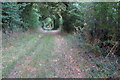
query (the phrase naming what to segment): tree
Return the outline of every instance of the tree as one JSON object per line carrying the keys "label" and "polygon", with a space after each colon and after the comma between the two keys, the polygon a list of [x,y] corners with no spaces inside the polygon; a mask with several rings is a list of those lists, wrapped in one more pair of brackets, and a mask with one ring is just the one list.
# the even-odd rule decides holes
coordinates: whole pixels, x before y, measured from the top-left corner
{"label": "tree", "polygon": [[20,7],[17,3],[11,2],[13,3],[9,2],[4,2],[6,3],[2,3],[2,28],[4,33],[6,33],[6,30],[10,32],[9,33],[14,31],[12,30],[17,30],[18,26],[19,28],[22,23],[23,23],[21,17],[20,16],[20,12],[19,7]]}
{"label": "tree", "polygon": [[24,21],[27,26],[26,27],[30,28],[34,28],[39,27],[40,23],[39,21],[40,13],[39,15],[36,3],[27,3],[28,5],[23,8],[26,8],[22,11],[21,16],[23,21],[23,23]]}

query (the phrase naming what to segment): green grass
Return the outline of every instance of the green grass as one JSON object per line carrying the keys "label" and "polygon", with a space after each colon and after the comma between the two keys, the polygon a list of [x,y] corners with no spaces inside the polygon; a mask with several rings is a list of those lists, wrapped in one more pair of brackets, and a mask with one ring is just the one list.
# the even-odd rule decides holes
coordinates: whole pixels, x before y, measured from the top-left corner
{"label": "green grass", "polygon": [[49,62],[49,59],[50,61],[53,57],[51,55],[51,51],[53,47],[52,48],[53,43],[53,39],[51,35],[48,35],[44,37],[43,40],[41,40],[38,46],[35,51],[35,54],[32,58],[32,60],[29,65],[33,67],[36,67],[38,71],[36,74],[36,78],[37,77],[43,78],[46,77],[46,74],[52,71],[47,71],[46,73],[46,69],[49,65],[48,66]]}
{"label": "green grass", "polygon": [[[45,35],[38,33],[24,33],[26,34],[21,33],[17,38],[14,38],[12,37],[5,40],[3,40],[2,61],[3,68],[2,71],[2,77],[8,78],[7,77],[12,73],[9,71],[13,70],[18,72],[20,71],[22,72],[17,75],[15,75],[15,77],[22,78],[35,78],[33,77],[40,78],[47,78],[52,77],[56,74],[53,68],[51,63],[53,63],[52,61],[56,59],[58,57],[63,57],[61,54],[62,50],[59,55],[59,53],[54,53],[54,49],[56,46],[54,45],[57,45],[54,39],[56,39],[55,35],[45,34]],[[115,72],[116,68],[113,63],[107,62],[108,63],[103,62],[99,62],[103,59],[101,58],[92,58],[91,61],[86,61],[88,60],[83,61],[79,61],[76,63],[82,67],[80,69],[84,72],[88,73],[88,78],[96,78],[107,77]],[[73,35],[69,34],[63,34],[65,35],[61,35],[67,42],[70,45],[68,46],[70,49],[75,46],[73,42],[75,41],[75,37]],[[77,55],[71,56],[77,60],[83,59],[84,57]],[[101,67],[92,67],[86,64],[90,62],[94,64],[97,64]],[[85,49],[80,49],[81,52],[87,50],[88,52],[88,50],[85,46]],[[64,69],[64,66],[62,64],[58,66]],[[62,63],[65,60],[61,60]],[[19,64],[19,66],[16,66],[16,64]],[[28,68],[30,68],[31,69],[27,71]],[[30,72],[32,69],[33,71],[34,72]],[[28,56],[30,58],[27,60]],[[35,70],[36,68],[36,71],[33,70]],[[23,65],[25,66],[22,66]]]}
{"label": "green grass", "polygon": [[23,35],[19,37],[18,38],[18,39],[9,38],[8,41],[4,42],[3,41],[3,45],[5,43],[11,43],[12,45],[13,46],[5,45],[6,46],[10,46],[5,48],[9,48],[7,50],[3,50],[2,53],[3,68],[2,71],[3,71],[2,75],[5,76],[7,76],[9,74],[9,70],[14,67],[14,63],[15,65],[20,58],[21,60],[21,56],[26,55],[24,54],[28,53],[28,47],[29,49],[32,44],[30,44],[34,42],[32,41],[36,38],[34,36],[28,35],[24,34],[26,35]]}
{"label": "green grass", "polygon": [[66,34],[64,38],[66,39],[68,44],[72,44],[71,43],[75,42],[75,36],[71,34]]}
{"label": "green grass", "polygon": [[[32,57],[32,61],[31,59],[30,65],[34,67],[39,67],[38,64],[38,63],[47,62],[47,59],[48,61],[50,57],[51,59],[51,55],[50,55],[53,43],[53,36],[51,35],[45,35],[44,37],[40,37],[38,36],[42,34],[36,33],[32,34],[28,33],[26,33],[21,35],[18,38],[14,39],[15,38],[10,38],[6,40],[3,40],[3,44],[2,59],[2,63],[3,61],[2,66],[3,64],[2,75],[3,77],[7,77],[10,73],[10,71],[9,73],[10,69],[13,69],[15,64],[17,64],[17,62],[21,62],[21,64],[24,64],[24,61],[27,56],[31,56],[34,51],[35,55],[33,56]],[[44,65],[43,67],[42,65],[39,69],[41,69],[42,75],[39,77],[43,77],[42,76],[44,77],[43,75],[45,75],[44,71],[45,69]],[[24,73],[23,71],[23,75],[26,74],[28,73]],[[11,45],[8,44],[11,43]]]}

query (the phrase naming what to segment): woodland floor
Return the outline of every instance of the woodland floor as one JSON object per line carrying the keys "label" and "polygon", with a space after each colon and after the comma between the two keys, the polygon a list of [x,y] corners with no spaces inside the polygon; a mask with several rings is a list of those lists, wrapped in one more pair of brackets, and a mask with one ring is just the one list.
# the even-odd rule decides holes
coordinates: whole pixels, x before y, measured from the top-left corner
{"label": "woodland floor", "polygon": [[[70,34],[50,34],[30,33],[22,33],[18,35],[18,34],[15,35],[10,38],[4,39],[2,43],[3,47],[2,54],[2,67],[3,65],[2,72],[2,77],[5,78],[56,78],[81,78],[100,77],[107,77],[112,74],[115,73],[116,67],[114,64],[114,62],[109,62],[109,60],[107,59],[97,58],[96,57],[94,61],[91,57],[92,56],[97,56],[93,54],[85,54],[85,49],[81,47],[78,47],[75,42],[75,37]],[[106,65],[106,67],[103,67],[103,65]],[[102,65],[100,64],[101,62],[102,64]],[[113,68],[109,68],[109,67],[111,67]]]}

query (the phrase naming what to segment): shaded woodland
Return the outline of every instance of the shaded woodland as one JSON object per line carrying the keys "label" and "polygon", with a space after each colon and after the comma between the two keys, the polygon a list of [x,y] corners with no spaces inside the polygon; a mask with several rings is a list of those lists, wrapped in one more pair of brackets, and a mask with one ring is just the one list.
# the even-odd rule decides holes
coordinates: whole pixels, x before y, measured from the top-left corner
{"label": "shaded woodland", "polygon": [[[73,35],[75,39],[72,44],[75,42],[78,48],[84,47],[84,52],[88,54],[86,55],[91,55],[91,53],[94,53],[97,57],[98,58],[102,56],[103,60],[108,58],[112,61],[118,66],[117,70],[112,67],[114,66],[110,66],[111,68],[109,69],[113,69],[107,77],[108,77],[114,73],[111,72],[118,71],[119,71],[120,57],[120,3],[118,2],[69,2],[3,2],[2,5],[2,21],[3,49],[4,47],[4,41],[5,41],[9,38],[16,33],[20,34],[24,35],[23,34],[27,32],[31,32],[36,35],[36,31],[37,33],[41,29],[46,32],[58,30],[63,34],[68,34]],[[101,63],[97,66],[103,65],[102,66],[107,66]],[[99,76],[92,75],[93,78]],[[33,39],[30,35],[29,40]],[[49,35],[43,35],[46,37]],[[59,44],[61,42],[59,42],[55,44]],[[108,63],[104,63],[107,64],[111,61],[108,61]],[[96,58],[93,60],[97,60]],[[117,77],[119,76],[114,76]]]}

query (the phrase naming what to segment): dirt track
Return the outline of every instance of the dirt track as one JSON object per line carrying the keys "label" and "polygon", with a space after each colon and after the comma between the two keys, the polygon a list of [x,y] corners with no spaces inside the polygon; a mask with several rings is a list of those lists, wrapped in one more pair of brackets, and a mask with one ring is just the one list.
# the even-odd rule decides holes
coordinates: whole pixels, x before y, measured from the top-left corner
{"label": "dirt track", "polygon": [[[39,33],[25,33],[27,34],[23,34],[17,38],[10,40],[6,40],[9,42],[5,42],[7,47],[3,48],[2,52],[3,54],[2,58],[3,64],[2,62],[3,67],[3,71],[2,76],[6,78],[80,78],[99,77],[108,77],[108,75],[112,75],[108,72],[115,70],[116,70],[116,68],[114,64],[114,62],[110,62],[108,59],[104,59],[101,57],[93,58],[94,55],[91,53],[87,53],[87,54],[84,52],[88,50],[85,48],[82,49],[83,46],[81,46],[81,48],[76,45],[73,40],[75,40],[73,36],[70,34],[61,34],[63,33],[55,34],[42,34],[42,35]],[[112,69],[110,68],[113,67]],[[105,71],[104,73],[102,72]]]}
{"label": "dirt track", "polygon": [[[76,63],[76,61],[72,56],[78,52],[77,50],[71,47],[70,48],[71,44],[68,44],[67,41],[63,35],[59,34],[53,35],[49,34],[48,36],[46,35],[43,37],[39,35],[36,36],[32,39],[28,41],[25,44],[28,48],[23,51],[20,52],[22,53],[20,56],[20,53],[17,57],[20,59],[18,60],[17,58],[17,62],[13,65],[13,67],[9,69],[9,73],[10,72],[6,77],[11,78],[44,78],[44,77],[51,78],[57,77],[64,78],[83,78],[85,77],[85,73],[80,70],[80,65],[79,67]],[[36,41],[35,42],[31,44],[32,41]],[[32,48],[33,50],[34,51],[30,52]],[[13,55],[14,58],[16,55]],[[24,53],[28,53],[27,54],[23,54]],[[19,47],[18,50],[19,52]]]}

